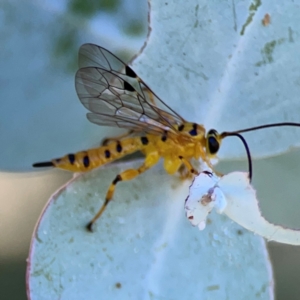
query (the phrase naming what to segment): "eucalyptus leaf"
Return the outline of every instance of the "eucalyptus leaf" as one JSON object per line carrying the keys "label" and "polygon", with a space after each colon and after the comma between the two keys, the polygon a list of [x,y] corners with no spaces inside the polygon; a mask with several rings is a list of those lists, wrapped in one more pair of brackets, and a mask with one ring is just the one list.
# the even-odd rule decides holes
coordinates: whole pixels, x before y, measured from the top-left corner
{"label": "eucalyptus leaf", "polygon": [[114,199],[108,206],[102,217],[97,221],[93,233],[87,232],[85,226],[99,208],[103,200],[108,185],[121,170],[137,167],[142,161],[134,163],[130,162],[103,168],[77,177],[53,195],[41,216],[33,236],[28,262],[27,277],[29,299],[213,299],[244,299],[256,297],[260,299],[273,299],[273,283],[270,263],[263,239],[245,230],[226,217],[212,213],[206,229],[201,233],[190,225],[185,216],[183,206],[190,182],[168,176],[160,165],[133,181],[119,184]]}

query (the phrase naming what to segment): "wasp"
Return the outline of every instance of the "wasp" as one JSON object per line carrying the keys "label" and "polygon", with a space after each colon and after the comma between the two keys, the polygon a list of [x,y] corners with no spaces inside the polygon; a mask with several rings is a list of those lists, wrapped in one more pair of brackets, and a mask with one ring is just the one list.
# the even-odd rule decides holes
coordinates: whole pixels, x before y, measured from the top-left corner
{"label": "wasp", "polygon": [[117,175],[108,188],[104,202],[97,213],[87,225],[87,229],[91,232],[94,223],[102,214],[113,197],[117,183],[124,181],[132,180],[152,167],[162,158],[164,168],[168,174],[172,175],[184,168],[186,176],[199,174],[192,164],[193,160],[201,161],[205,163],[212,169],[211,159],[215,158],[223,139],[229,136],[237,136],[243,143],[247,153],[249,170],[249,181],[252,177],[252,168],[250,152],[246,141],[240,133],[276,126],[300,126],[298,123],[277,123],[264,125],[231,132],[224,132],[220,134],[214,129],[207,131],[203,125],[187,121],[160,99],[134,71],[131,67],[103,47],[92,44],[85,44],[80,47],[79,54],[79,60],[82,67],[76,72],[75,83],[77,94],[82,104],[91,112],[87,114],[88,120],[98,125],[124,128],[128,130],[127,134],[114,138],[108,139],[99,147],[66,155],[50,161],[35,163],[32,167],[55,167],[74,172],[86,172],[138,151],[142,153],[145,157],[143,164],[136,169],[128,169]]}

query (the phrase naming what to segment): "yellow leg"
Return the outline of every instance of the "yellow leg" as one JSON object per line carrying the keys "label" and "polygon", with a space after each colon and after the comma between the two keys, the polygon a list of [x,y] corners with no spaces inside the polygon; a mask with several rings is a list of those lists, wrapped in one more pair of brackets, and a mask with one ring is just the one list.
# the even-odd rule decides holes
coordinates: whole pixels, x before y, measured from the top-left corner
{"label": "yellow leg", "polygon": [[158,153],[154,152],[147,155],[146,159],[145,157],[145,162],[137,169],[129,169],[122,172],[122,173],[118,174],[109,187],[108,191],[107,192],[105,200],[103,204],[100,209],[90,222],[87,225],[87,229],[92,232],[92,228],[97,219],[101,216],[109,202],[112,200],[115,190],[116,184],[121,181],[126,181],[131,180],[133,179],[147,170],[153,166],[159,161],[160,157]]}
{"label": "yellow leg", "polygon": [[224,176],[224,174],[215,170],[214,166],[211,164],[209,160],[205,160],[205,162],[208,166],[217,176],[222,177]]}
{"label": "yellow leg", "polygon": [[178,168],[179,175],[180,173],[180,178],[183,180],[187,179],[191,179],[193,176],[193,174],[189,171],[185,165],[185,164],[182,163],[179,169]]}
{"label": "yellow leg", "polygon": [[179,156],[179,160],[180,158],[182,162],[187,169],[188,169],[189,173],[193,174],[194,175],[199,175],[199,172],[193,168],[192,164],[188,160],[181,156]]}

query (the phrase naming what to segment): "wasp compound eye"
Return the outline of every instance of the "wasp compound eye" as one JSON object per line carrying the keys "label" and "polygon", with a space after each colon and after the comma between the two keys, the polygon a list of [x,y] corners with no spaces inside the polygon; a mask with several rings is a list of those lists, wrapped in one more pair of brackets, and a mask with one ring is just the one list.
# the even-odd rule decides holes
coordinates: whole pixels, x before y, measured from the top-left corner
{"label": "wasp compound eye", "polygon": [[217,131],[212,129],[212,130],[209,131],[207,135],[207,147],[209,151],[209,153],[213,155],[217,153],[219,149],[220,145],[219,140],[219,135]]}

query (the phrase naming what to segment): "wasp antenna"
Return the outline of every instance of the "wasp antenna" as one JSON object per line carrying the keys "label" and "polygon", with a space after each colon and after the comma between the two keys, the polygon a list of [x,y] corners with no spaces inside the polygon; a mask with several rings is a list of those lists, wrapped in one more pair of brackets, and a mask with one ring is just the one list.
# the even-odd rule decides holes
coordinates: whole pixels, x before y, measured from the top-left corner
{"label": "wasp antenna", "polygon": [[34,163],[32,166],[36,168],[48,167],[52,167],[54,166],[52,162],[50,161],[46,162]]}
{"label": "wasp antenna", "polygon": [[247,153],[249,172],[249,177],[251,183],[252,177],[252,161],[250,151],[246,141],[242,135],[239,133],[243,133],[257,130],[275,127],[288,126],[300,127],[300,123],[290,122],[281,122],[279,123],[274,123],[257,126],[239,130],[232,132],[223,132],[220,136],[222,139],[228,136],[237,136],[243,143]]}
{"label": "wasp antenna", "polygon": [[250,150],[246,141],[242,135],[237,132],[224,132],[221,134],[220,135],[223,140],[225,137],[232,136],[237,136],[243,143],[247,154],[248,164],[249,178],[250,184],[252,180],[252,162]]}
{"label": "wasp antenna", "polygon": [[248,128],[240,130],[234,131],[237,133],[244,133],[246,132],[258,130],[268,128],[274,127],[289,126],[300,127],[300,123],[288,122],[282,122],[278,123],[274,123],[262,125]]}

